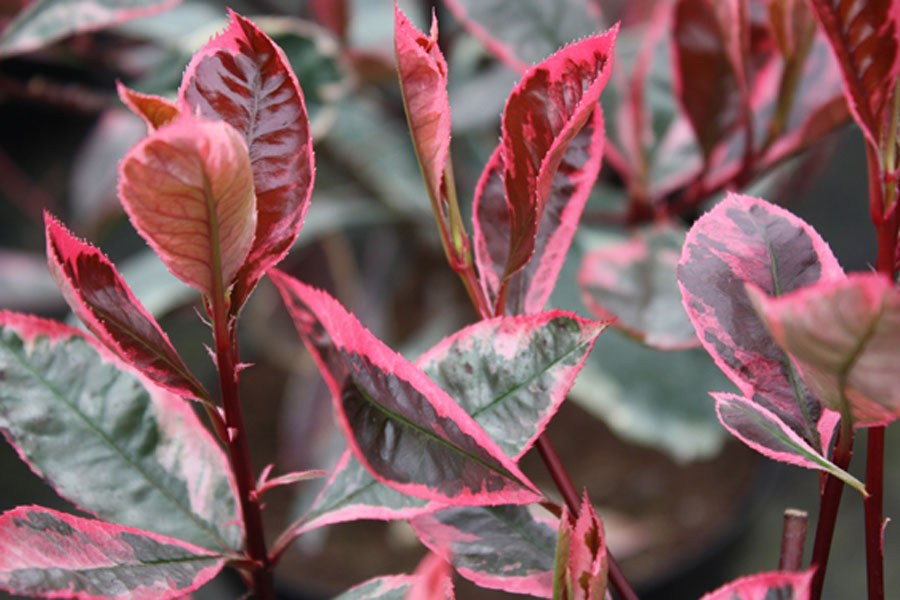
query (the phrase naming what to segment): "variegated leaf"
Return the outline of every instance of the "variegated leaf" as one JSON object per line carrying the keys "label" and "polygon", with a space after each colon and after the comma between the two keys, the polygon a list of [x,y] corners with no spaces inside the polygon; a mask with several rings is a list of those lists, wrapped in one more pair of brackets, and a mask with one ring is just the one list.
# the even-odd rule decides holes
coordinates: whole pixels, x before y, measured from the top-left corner
{"label": "variegated leaf", "polygon": [[769,572],[743,577],[723,586],[718,589],[703,596],[700,600],[769,600],[775,598],[779,600],[810,600],[810,591],[814,570],[810,569],[802,572]]}
{"label": "variegated leaf", "polygon": [[407,594],[411,587],[417,578],[412,575],[392,575],[373,578],[356,586],[333,598],[332,600],[406,600]]}

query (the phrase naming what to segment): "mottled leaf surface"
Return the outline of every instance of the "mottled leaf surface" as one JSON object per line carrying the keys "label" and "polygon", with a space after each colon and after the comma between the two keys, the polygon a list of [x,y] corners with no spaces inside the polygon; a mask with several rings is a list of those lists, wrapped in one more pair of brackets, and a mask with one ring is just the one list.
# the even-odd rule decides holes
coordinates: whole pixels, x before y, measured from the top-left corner
{"label": "mottled leaf surface", "polygon": [[50,271],[72,310],[95,336],[122,359],[135,367],[148,378],[176,394],[199,399],[207,399],[207,393],[189,370],[159,325],[138,301],[110,261],[96,248],[78,239],[53,217],[46,212],[45,217],[47,256]]}
{"label": "mottled leaf surface", "polygon": [[307,113],[299,84],[283,51],[247,19],[232,12],[229,27],[205,45],[194,57],[185,72],[178,94],[180,105],[189,112],[198,111],[203,118],[227,121],[243,136],[249,149],[257,201],[258,218],[253,243],[246,261],[237,277],[232,297],[232,312],[238,311],[266,270],[280,261],[296,239],[309,203],[314,177],[314,160]]}
{"label": "mottled leaf surface", "polygon": [[568,511],[564,509],[560,522],[555,559],[553,596],[554,600],[602,600],[606,597],[608,570],[608,560],[602,523],[596,514],[585,491],[579,515],[572,524]]}
{"label": "mottled leaf surface", "polygon": [[730,193],[723,202],[699,219],[689,231],[678,268],[678,278],[686,310],[702,344],[722,370],[746,396],[774,413],[815,448],[822,449],[816,427],[822,415],[822,406],[804,387],[787,356],[774,340],[756,314],[745,290],[745,284],[752,283],[770,295],[776,296],[819,281],[843,277],[843,273],[829,247],[811,227],[787,211],[762,200]]}
{"label": "mottled leaf surface", "polygon": [[129,88],[117,80],[117,90],[120,99],[133,113],[140,117],[146,124],[150,133],[175,120],[180,114],[178,106],[172,102],[157,95],[140,93]]}
{"label": "mottled leaf surface", "polygon": [[241,548],[242,528],[227,458],[185,401],[143,380],[97,342],[79,331],[48,320],[0,311],[0,429],[35,473],[45,478],[64,498],[105,520],[177,538],[216,551]]}
{"label": "mottled leaf surface", "polygon": [[475,504],[526,503],[538,500],[540,495],[529,481],[478,424],[435,383],[419,370],[379,341],[333,298],[278,271],[268,273],[278,288],[300,334],[315,360],[332,393],[348,443],[360,461],[381,481],[402,492],[422,498],[453,503]]}
{"label": "mottled leaf surface", "polygon": [[534,253],[537,232],[550,197],[555,176],[570,142],[594,114],[595,106],[610,75],[613,59],[613,50],[618,27],[607,32],[589,37],[565,47],[528,71],[510,95],[503,113],[501,142],[504,165],[504,189],[508,200],[510,229],[509,254],[502,279],[506,279],[525,265]]}
{"label": "mottled leaf surface", "polygon": [[585,305],[599,318],[611,320],[613,325],[626,331],[649,346],[665,350],[682,349],[697,346],[699,342],[681,301],[681,293],[677,283],[676,268],[685,238],[685,231],[674,227],[662,226],[637,231],[629,240],[599,247],[585,255],[577,277]]}
{"label": "mottled leaf surface", "polygon": [[446,195],[444,172],[449,152],[451,124],[449,100],[447,90],[447,64],[437,42],[438,31],[436,15],[432,15],[431,29],[429,35],[420,32],[395,4],[394,43],[402,95],[413,142],[429,195],[433,204],[443,215],[445,211],[442,200]]}
{"label": "mottled leaf surface", "polygon": [[496,506],[492,507],[454,507],[412,519],[411,522],[421,541],[433,551],[447,558],[461,575],[482,587],[548,598],[552,597],[554,558],[556,539],[556,527],[533,517],[527,508],[519,506]]}
{"label": "mottled leaf surface", "polygon": [[711,394],[716,402],[716,411],[723,426],[736,437],[755,450],[774,460],[806,468],[822,470],[831,474],[859,490],[864,491],[864,485],[850,474],[835,465],[823,456],[821,452],[815,448],[792,429],[776,414],[758,403],[733,394],[719,392]]}
{"label": "mottled leaf surface", "polygon": [[131,600],[163,600],[182,597],[212,579],[224,565],[224,557],[179,540],[105,522],[77,517],[38,507],[20,507],[0,515],[0,546],[4,550],[0,557],[0,587],[12,593],[30,596],[96,598]]}
{"label": "mottled leaf surface", "polygon": [[804,382],[813,394],[833,410],[843,413],[849,412],[856,425],[883,425],[900,417],[900,387],[898,383],[898,367],[900,356],[900,292],[890,280],[875,273],[856,273],[843,280],[827,281],[772,299],[752,287],[748,291],[760,317],[767,325],[777,342],[795,360]]}
{"label": "mottled leaf surface", "polygon": [[416,577],[412,575],[393,575],[374,578],[358,585],[333,598],[333,600],[405,600],[408,592]]}
{"label": "mottled leaf surface", "polygon": [[172,273],[184,282],[210,297],[222,294],[232,283],[244,263],[252,243],[257,220],[256,199],[247,145],[237,130],[224,122],[205,121],[186,114],[173,123],[152,133],[129,151],[120,165],[119,196],[133,225],[160,257]]}
{"label": "mottled leaf surface", "polygon": [[531,447],[565,398],[604,324],[583,319],[571,313],[551,311],[538,314],[484,320],[463,329],[444,340],[420,357],[416,364],[470,415],[476,420],[507,455],[517,460]]}
{"label": "mottled leaf surface", "polygon": [[18,54],[39,49],[71,34],[88,32],[136,18],[156,14],[174,6],[180,0],[36,0],[28,4],[6,27],[0,35],[0,57]]}
{"label": "mottled leaf surface", "polygon": [[803,572],[769,572],[743,577],[725,585],[712,592],[704,595],[700,600],[810,600],[810,588],[814,571],[811,569]]}
{"label": "mottled leaf surface", "polygon": [[900,69],[900,4],[891,0],[809,0],[821,27],[827,36],[842,71],[844,82],[844,91],[850,111],[868,139],[877,149],[880,145],[885,113],[890,110],[890,100]]}

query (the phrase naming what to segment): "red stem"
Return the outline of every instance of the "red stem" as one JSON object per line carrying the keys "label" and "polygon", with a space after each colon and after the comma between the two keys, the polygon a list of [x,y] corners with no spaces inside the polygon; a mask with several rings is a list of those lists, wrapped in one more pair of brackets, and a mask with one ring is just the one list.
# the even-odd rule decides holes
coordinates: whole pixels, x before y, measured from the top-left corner
{"label": "red stem", "polygon": [[238,376],[235,362],[234,342],[228,322],[228,311],[223,298],[215,298],[212,306],[216,357],[227,431],[226,445],[235,477],[244,524],[248,558],[254,566],[251,572],[253,590],[256,600],[275,600],[274,584],[266,547],[260,506],[254,494],[256,485],[253,473],[238,391]]}
{"label": "red stem", "polygon": [[779,571],[801,571],[803,563],[803,552],[807,534],[808,518],[808,513],[804,511],[795,509],[786,509],[784,515],[784,522],[781,552],[779,563]]}
{"label": "red stem", "polygon": [[868,445],[866,479],[866,488],[869,494],[864,500],[864,511],[866,538],[867,581],[868,596],[869,600],[884,600],[883,549],[882,545],[883,485],[883,468],[885,427],[871,427],[868,431]]}

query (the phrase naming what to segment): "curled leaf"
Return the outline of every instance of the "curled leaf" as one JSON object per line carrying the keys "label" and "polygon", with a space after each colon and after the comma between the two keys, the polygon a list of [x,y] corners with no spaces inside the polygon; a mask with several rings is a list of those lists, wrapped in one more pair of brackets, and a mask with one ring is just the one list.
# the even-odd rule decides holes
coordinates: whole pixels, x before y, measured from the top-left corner
{"label": "curled leaf", "polygon": [[143,119],[147,125],[149,134],[175,120],[180,114],[179,108],[173,103],[159,96],[141,93],[131,89],[117,81],[117,91],[122,102],[135,114]]}

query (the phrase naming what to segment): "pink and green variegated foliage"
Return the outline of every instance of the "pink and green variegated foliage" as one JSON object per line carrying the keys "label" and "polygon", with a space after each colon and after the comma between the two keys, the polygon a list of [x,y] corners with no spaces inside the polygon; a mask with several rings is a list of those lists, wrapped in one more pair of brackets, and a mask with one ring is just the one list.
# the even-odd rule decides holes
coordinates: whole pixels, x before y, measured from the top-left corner
{"label": "pink and green variegated foliage", "polygon": [[843,75],[844,93],[851,113],[866,137],[876,150],[880,150],[885,142],[891,106],[891,99],[900,69],[900,4],[893,0],[808,0],[823,31],[827,36]]}
{"label": "pink and green variegated foliage", "polygon": [[451,121],[447,82],[448,66],[437,43],[438,27],[436,16],[432,15],[431,30],[427,36],[412,25],[404,13],[395,5],[395,49],[400,83],[411,135],[429,195],[433,204],[446,221],[445,204],[448,184],[452,183],[445,173],[449,153],[451,126]]}
{"label": "pink and green variegated foliage", "polygon": [[212,579],[224,565],[224,557],[180,540],[140,530],[90,519],[81,518],[38,507],[19,507],[0,515],[0,546],[5,550],[0,556],[0,588],[16,594],[49,598],[67,598],[115,600],[163,600],[183,597]]}
{"label": "pink and green variegated foliage", "polygon": [[689,348],[699,345],[694,329],[683,307],[677,282],[676,269],[685,237],[685,230],[671,226],[654,226],[637,232],[625,241],[601,247],[586,254],[579,269],[578,282],[584,303],[598,317],[610,320],[614,326],[622,329],[649,346],[664,350],[673,350]]}
{"label": "pink and green variegated foliage", "polygon": [[532,315],[501,317],[480,321],[446,338],[419,358],[416,364],[477,422],[503,450],[516,461],[531,447],[556,412],[575,380],[598,335],[604,330],[606,324],[590,321],[559,310]]}
{"label": "pink and green variegated foliage", "polygon": [[[678,268],[678,278],[685,307],[702,345],[748,401],[742,408],[757,406],[761,409],[758,418],[777,419],[780,430],[791,430],[819,455],[826,449],[839,415],[825,408],[804,386],[793,364],[760,320],[745,289],[747,284],[755,285],[768,295],[779,296],[809,285],[843,278],[844,274],[828,246],[810,226],[787,211],[762,200],[730,193],[727,198],[698,220],[689,231]],[[768,439],[750,439],[740,436],[746,443],[778,460],[784,459],[779,450],[765,451]],[[732,432],[745,430],[736,423],[724,423]]]}
{"label": "pink and green variegated foliage", "polygon": [[174,537],[216,552],[232,552],[243,545],[243,530],[227,459],[186,401],[153,384],[83,332],[55,322],[15,313],[0,312],[0,415],[0,430],[32,470],[50,483],[59,494],[83,510],[111,522]]}
{"label": "pink and green variegated foliage", "polygon": [[246,142],[237,130],[223,121],[204,121],[186,113],[167,126],[153,132],[129,151],[120,165],[119,193],[120,199],[135,228],[156,252],[173,274],[209,298],[220,297],[234,281],[250,250],[256,226],[257,210],[250,159]]}
{"label": "pink and green variegated foliage", "polygon": [[[587,122],[569,144],[553,178],[551,189],[542,213],[537,217],[539,221],[534,240],[533,254],[524,267],[509,278],[506,305],[502,307],[507,314],[537,313],[543,309],[552,292],[581,216],[585,204],[600,170],[605,137],[602,112],[598,104]],[[504,184],[505,172],[503,160],[503,148],[501,144],[495,149],[486,166],[477,185],[473,207],[473,233],[476,263],[485,292],[493,303],[497,301],[510,260],[511,244],[513,237],[511,208]]]}
{"label": "pink and green variegated foliage", "polygon": [[553,594],[553,600],[604,600],[607,594],[608,572],[608,560],[602,524],[585,492],[579,515],[574,523],[570,520],[568,510],[564,509],[560,522],[555,559]]}
{"label": "pink and green variegated foliage", "polygon": [[769,572],[743,577],[721,587],[714,591],[704,595],[700,600],[809,600],[814,569],[800,572]]}
{"label": "pink and green variegated foliage", "polygon": [[50,272],[73,312],[101,342],[148,378],[176,394],[205,401],[209,399],[208,393],[189,370],[159,325],[134,296],[111,262],[96,248],[76,237],[48,213],[45,217],[47,255]]}
{"label": "pink and green variegated foliage", "polygon": [[135,114],[140,117],[147,124],[149,134],[174,120],[181,114],[178,106],[165,98],[155,95],[141,93],[130,89],[120,82],[117,82],[117,89],[120,100]]}
{"label": "pink and green variegated foliage", "polygon": [[505,506],[483,507],[461,506],[446,509],[414,518],[410,522],[422,542],[433,551],[452,563],[458,573],[481,587],[546,598],[552,597],[553,587],[554,552],[556,540],[556,524],[535,518],[527,508],[522,506]]}
{"label": "pink and green variegated foliage", "polygon": [[455,596],[451,577],[452,573],[450,564],[440,555],[430,552],[420,562],[413,575],[415,579],[411,585],[404,600],[454,600]]}
{"label": "pink and green variegated foliage", "polygon": [[[618,29],[616,25],[609,31],[586,38],[563,48],[528,71],[509,96],[502,116],[501,155],[503,159],[503,185],[509,213],[509,250],[500,285],[526,264],[534,253],[539,228],[551,197],[555,178],[570,142],[593,117],[592,127],[601,127],[594,116],[600,95],[609,79],[613,64],[613,51]],[[598,152],[603,148],[589,143],[592,150]],[[585,163],[576,159],[576,168]]]}
{"label": "pink and green variegated foliage", "polygon": [[826,406],[847,416],[858,426],[882,426],[900,417],[900,390],[897,367],[900,362],[900,292],[894,283],[882,275],[873,273],[856,273],[842,280],[826,281],[777,297],[769,297],[755,288],[748,289],[757,312],[781,347],[793,358],[805,384]]}
{"label": "pink and green variegated foliage", "polygon": [[296,77],[282,49],[247,19],[232,12],[231,22],[226,30],[214,38],[195,55],[185,72],[178,93],[178,106],[182,112],[200,115],[204,119],[226,121],[243,137],[249,152],[256,199],[256,219],[252,245],[235,278],[231,299],[231,311],[236,314],[267,270],[286,255],[299,233],[310,199],[314,177],[314,157],[307,113],[302,92]]}
{"label": "pink and green variegated foliage", "polygon": [[482,428],[444,391],[421,371],[379,341],[333,298],[276,270],[268,273],[278,288],[301,337],[314,357],[331,391],[348,443],[358,458],[377,479],[406,494],[453,504],[516,504],[538,501],[542,496]]}
{"label": "pink and green variegated foliage", "polygon": [[355,586],[337,596],[332,600],[406,600],[408,593],[417,577],[413,575],[392,575],[388,576],[377,577]]}

